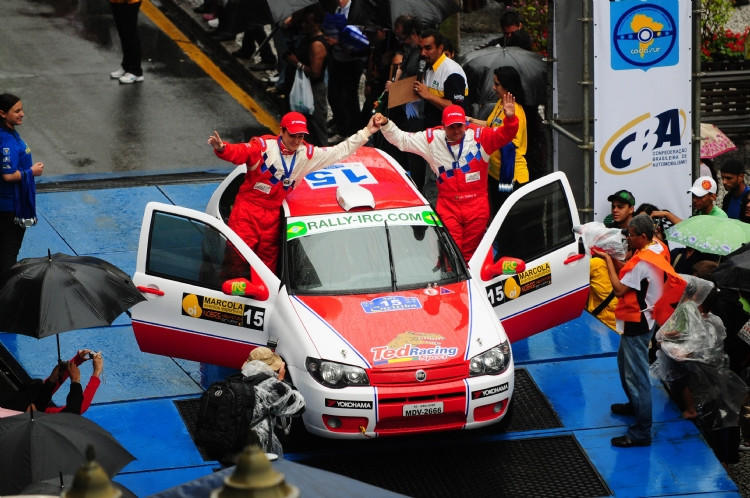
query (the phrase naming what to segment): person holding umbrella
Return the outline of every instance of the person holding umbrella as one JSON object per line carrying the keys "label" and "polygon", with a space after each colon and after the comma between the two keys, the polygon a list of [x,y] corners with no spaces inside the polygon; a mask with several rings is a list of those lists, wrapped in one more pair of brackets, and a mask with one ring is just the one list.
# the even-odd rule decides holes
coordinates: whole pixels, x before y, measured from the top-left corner
{"label": "person holding umbrella", "polygon": [[30,149],[20,136],[16,128],[23,123],[24,114],[22,102],[19,97],[7,93],[0,95],[0,155],[2,163],[2,171],[0,175],[0,248],[0,273],[14,265],[22,244],[26,228],[36,223],[35,196],[35,177],[43,174],[44,166],[42,162],[33,163]]}
{"label": "person holding umbrella", "polygon": [[[67,413],[82,414],[88,409],[100,384],[100,377],[103,370],[103,360],[101,352],[96,353],[88,349],[81,349],[69,362],[59,362],[53,369],[49,377],[43,381],[39,379],[33,379],[26,383],[16,392],[0,402],[0,406],[8,409],[22,411],[32,410],[49,413]],[[67,396],[65,406],[56,406],[50,402],[54,394],[69,377],[70,379],[70,390]],[[79,366],[91,358],[93,365],[93,372],[85,391],[81,385],[81,375]]]}
{"label": "person holding umbrella", "polygon": [[[519,75],[516,69],[510,66],[502,66],[496,68],[493,73],[494,88],[499,98],[488,118],[484,121],[473,118],[468,118],[470,122],[492,128],[501,126],[506,117],[504,113],[504,98],[510,93],[515,99],[515,115],[519,121],[517,134],[511,142],[492,154],[489,165],[488,188],[491,207],[491,218],[495,215],[504,201],[515,188],[530,181],[529,169],[526,157],[528,146],[529,131],[527,127],[527,109],[524,89]],[[528,108],[530,120],[534,120],[539,115],[532,109]],[[541,147],[541,142],[536,144]]]}

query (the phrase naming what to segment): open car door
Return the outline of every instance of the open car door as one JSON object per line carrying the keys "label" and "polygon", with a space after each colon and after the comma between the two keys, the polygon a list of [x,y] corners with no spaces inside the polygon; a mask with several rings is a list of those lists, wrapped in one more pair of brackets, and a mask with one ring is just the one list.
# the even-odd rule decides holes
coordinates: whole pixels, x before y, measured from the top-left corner
{"label": "open car door", "polygon": [[135,335],[142,351],[235,368],[239,368],[256,345],[267,345],[269,317],[273,312],[279,287],[279,279],[260,260],[235,233],[219,220],[207,214],[174,205],[151,202],[146,206],[140,235],[134,283],[147,299],[133,307],[131,316]]}
{"label": "open car door", "polygon": [[484,289],[511,342],[517,341],[579,316],[585,306],[589,285],[589,261],[585,254],[579,254],[579,246],[572,228],[579,223],[576,205],[566,176],[561,172],[556,172],[522,186],[511,194],[501,207],[469,263],[471,275]]}

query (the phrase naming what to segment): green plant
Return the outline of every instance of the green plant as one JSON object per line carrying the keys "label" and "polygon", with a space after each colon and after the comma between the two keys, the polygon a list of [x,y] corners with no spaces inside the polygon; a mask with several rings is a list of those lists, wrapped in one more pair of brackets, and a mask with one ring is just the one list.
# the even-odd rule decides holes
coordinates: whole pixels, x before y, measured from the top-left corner
{"label": "green plant", "polygon": [[[716,56],[728,58],[741,58],[733,56],[734,50],[730,49],[729,45],[733,43],[732,39],[736,36],[731,31],[723,29],[730,18],[734,7],[733,0],[701,0],[702,11],[701,14],[701,58],[705,61],[711,61]],[[744,48],[740,51],[745,52]]]}
{"label": "green plant", "polygon": [[547,55],[548,21],[549,6],[548,0],[516,0],[513,4],[513,9],[517,11],[523,20],[523,25],[525,29],[529,34],[532,40],[532,50]]}
{"label": "green plant", "polygon": [[745,43],[750,31],[750,27],[746,27],[743,33],[736,33],[728,29],[713,33],[709,39],[704,38],[702,41],[701,52],[701,58],[705,61],[711,61],[716,59],[723,60],[735,60],[744,59],[745,53]]}

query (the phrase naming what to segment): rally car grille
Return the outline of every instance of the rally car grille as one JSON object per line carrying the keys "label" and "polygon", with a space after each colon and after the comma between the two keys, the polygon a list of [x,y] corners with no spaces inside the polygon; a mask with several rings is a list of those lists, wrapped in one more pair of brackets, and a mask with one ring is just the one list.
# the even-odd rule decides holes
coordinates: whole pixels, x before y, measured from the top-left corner
{"label": "rally car grille", "polygon": [[375,368],[368,370],[368,376],[372,384],[376,386],[386,386],[409,385],[413,386],[417,381],[417,371],[420,370],[424,371],[427,379],[419,383],[422,385],[438,382],[445,382],[462,380],[468,377],[468,362],[462,362],[462,363],[430,367],[418,368]]}
{"label": "rally car grille", "polygon": [[459,400],[463,403],[466,398],[466,392],[462,390],[458,391],[437,393],[432,393],[428,395],[408,395],[400,396],[380,395],[378,402],[383,406],[395,404],[401,404],[408,403],[412,404],[417,403],[426,403],[438,401],[442,401]]}
{"label": "rally car grille", "polygon": [[466,418],[464,414],[460,413],[446,413],[439,415],[434,415],[427,417],[418,417],[392,418],[379,421],[376,425],[375,432],[384,435],[389,431],[419,430],[421,427],[426,430],[455,429],[461,428],[466,423]]}

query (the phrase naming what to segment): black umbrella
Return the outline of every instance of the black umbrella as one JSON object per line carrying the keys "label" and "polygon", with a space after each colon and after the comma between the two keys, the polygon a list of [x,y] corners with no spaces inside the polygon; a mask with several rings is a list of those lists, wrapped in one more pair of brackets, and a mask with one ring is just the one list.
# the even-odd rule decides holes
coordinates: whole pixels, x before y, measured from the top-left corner
{"label": "black umbrella", "polygon": [[318,0],[267,0],[268,5],[273,24],[277,24],[282,22],[293,14],[293,13],[318,2]]}
{"label": "black umbrella", "polygon": [[33,482],[58,477],[60,473],[67,474],[75,473],[87,460],[86,449],[90,445],[96,448],[97,462],[110,476],[114,475],[135,458],[108,432],[92,421],[79,415],[66,413],[46,414],[34,411],[0,419],[0,464],[0,494],[16,494]]}
{"label": "black umbrella", "polygon": [[0,331],[22,334],[38,338],[76,329],[109,325],[125,310],[145,299],[132,282],[129,276],[117,267],[99,258],[84,256],[72,256],[59,253],[52,255],[45,257],[23,259],[0,275]]}
{"label": "black umbrella", "polygon": [[720,288],[733,289],[748,292],[750,292],[750,244],[746,244],[733,252],[726,255],[720,265],[711,274],[711,278]]}
{"label": "black umbrella", "polygon": [[410,14],[420,19],[425,26],[432,26],[440,24],[445,19],[461,10],[460,4],[454,0],[357,0],[352,2],[348,18],[348,24],[363,26],[372,26],[387,29],[393,29],[393,23],[398,16],[405,14]]}
{"label": "black umbrella", "polygon": [[457,62],[462,66],[466,75],[469,90],[468,103],[478,105],[480,109],[489,106],[494,106],[498,99],[493,84],[493,72],[495,68],[503,66],[510,66],[516,69],[519,75],[525,91],[526,105],[538,105],[546,103],[546,65],[541,54],[516,47],[503,47],[493,46],[470,52],[458,58]]}

